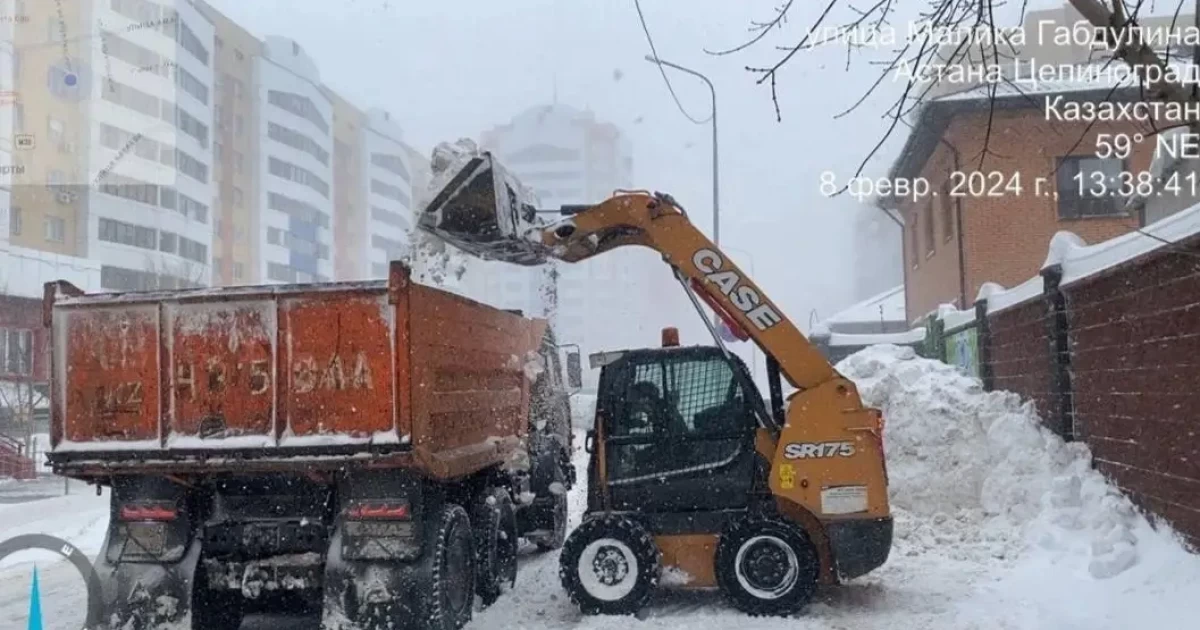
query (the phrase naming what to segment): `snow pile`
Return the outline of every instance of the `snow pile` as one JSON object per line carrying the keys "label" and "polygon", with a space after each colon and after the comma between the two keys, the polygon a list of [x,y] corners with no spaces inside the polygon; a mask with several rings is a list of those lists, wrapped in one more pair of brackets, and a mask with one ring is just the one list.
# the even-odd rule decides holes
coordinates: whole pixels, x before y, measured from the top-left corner
{"label": "snow pile", "polygon": [[885,446],[889,469],[891,498],[897,517],[897,552],[913,556],[936,548],[971,559],[1011,560],[1027,549],[1036,548],[1059,560],[1086,558],[1088,571],[1094,578],[1110,578],[1138,563],[1139,535],[1172,536],[1152,531],[1130,502],[1091,467],[1090,451],[1084,443],[1065,443],[1041,425],[1033,406],[1010,392],[984,392],[979,380],[963,375],[954,366],[916,356],[911,348],[883,345],[866,349],[838,363],[837,370],[857,383],[865,403],[883,410],[885,422]]}

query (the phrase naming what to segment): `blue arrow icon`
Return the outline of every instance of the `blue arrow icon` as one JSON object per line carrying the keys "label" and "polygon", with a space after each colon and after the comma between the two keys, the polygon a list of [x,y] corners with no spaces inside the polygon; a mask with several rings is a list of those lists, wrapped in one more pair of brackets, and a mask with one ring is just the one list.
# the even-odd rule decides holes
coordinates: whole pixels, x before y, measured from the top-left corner
{"label": "blue arrow icon", "polygon": [[29,618],[27,630],[44,630],[41,612],[39,578],[37,568],[35,565],[31,588]]}

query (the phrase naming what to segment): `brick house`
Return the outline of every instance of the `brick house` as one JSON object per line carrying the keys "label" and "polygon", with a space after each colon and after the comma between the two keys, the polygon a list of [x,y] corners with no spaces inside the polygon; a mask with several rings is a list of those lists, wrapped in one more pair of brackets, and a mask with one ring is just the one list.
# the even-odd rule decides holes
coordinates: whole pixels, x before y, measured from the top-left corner
{"label": "brick house", "polygon": [[34,403],[44,407],[43,397],[49,378],[48,332],[42,325],[42,300],[0,294],[0,386],[4,391],[0,393],[0,433],[13,430],[13,407],[19,401],[25,404]]}
{"label": "brick house", "polygon": [[[1081,190],[1085,183],[1123,171],[1137,173],[1149,168],[1155,147],[1153,139],[1139,143],[1125,160],[1096,158],[1097,134],[1152,132],[1125,122],[1068,122],[1047,119],[1043,99],[1062,95],[1071,102],[1135,101],[1141,98],[1137,88],[1042,83],[1039,87],[998,85],[993,106],[986,87],[969,89],[928,100],[919,111],[911,133],[890,173],[892,179],[926,178],[934,194],[918,200],[887,198],[882,205],[902,215],[906,313],[912,323],[944,304],[954,304],[961,308],[972,305],[983,283],[993,282],[1009,288],[1036,275],[1044,260],[1050,238],[1059,230],[1070,231],[1092,244],[1139,228],[1143,223],[1141,212],[1116,195],[1092,196]],[[998,194],[973,194],[961,180],[975,174],[976,182],[985,181],[982,190]],[[1020,178],[1021,190],[1004,188],[1015,176]],[[989,154],[980,169],[980,157],[986,145]],[[949,194],[959,184],[959,194]]]}

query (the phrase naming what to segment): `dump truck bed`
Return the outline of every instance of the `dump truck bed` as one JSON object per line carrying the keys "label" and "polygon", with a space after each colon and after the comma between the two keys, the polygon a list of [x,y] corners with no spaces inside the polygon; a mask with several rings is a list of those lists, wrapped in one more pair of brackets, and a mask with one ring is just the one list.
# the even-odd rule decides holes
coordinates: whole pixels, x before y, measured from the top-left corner
{"label": "dump truck bed", "polygon": [[441,290],[412,283],[406,267],[393,262],[388,281],[244,287],[121,294],[83,295],[65,282],[47,284],[44,319],[52,329],[51,462],[63,474],[86,477],[124,472],[302,468],[308,470],[347,466],[423,466],[433,478],[454,478],[502,462],[527,431],[531,371],[535,370],[547,323],[483,305]]}

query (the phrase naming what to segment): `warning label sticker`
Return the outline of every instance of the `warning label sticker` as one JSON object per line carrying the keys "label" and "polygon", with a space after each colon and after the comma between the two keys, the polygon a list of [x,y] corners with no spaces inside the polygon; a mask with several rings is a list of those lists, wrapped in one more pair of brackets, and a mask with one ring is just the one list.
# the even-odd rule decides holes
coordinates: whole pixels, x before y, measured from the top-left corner
{"label": "warning label sticker", "polygon": [[841,486],[823,488],[821,494],[821,505],[823,514],[847,514],[867,511],[867,486]]}

